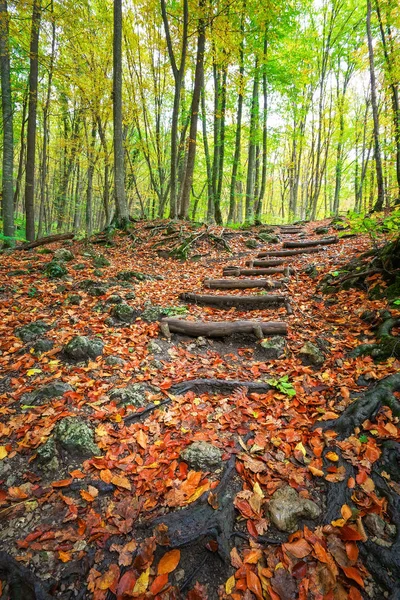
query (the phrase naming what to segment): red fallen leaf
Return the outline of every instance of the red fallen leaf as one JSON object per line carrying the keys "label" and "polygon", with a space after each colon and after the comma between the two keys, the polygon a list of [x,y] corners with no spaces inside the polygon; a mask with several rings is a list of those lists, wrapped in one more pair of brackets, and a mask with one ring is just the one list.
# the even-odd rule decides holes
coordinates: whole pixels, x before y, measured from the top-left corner
{"label": "red fallen leaf", "polygon": [[179,564],[181,554],[179,549],[175,549],[166,553],[161,559],[158,565],[157,571],[158,575],[167,574],[173,572]]}
{"label": "red fallen leaf", "polygon": [[206,545],[205,547],[210,551],[213,552],[217,552],[219,547],[217,542],[214,540],[210,540]]}
{"label": "red fallen leaf", "polygon": [[359,541],[363,539],[362,535],[355,529],[351,526],[345,525],[340,530],[339,534],[342,540],[347,541]]}
{"label": "red fallen leaf", "polygon": [[355,562],[357,561],[359,553],[358,545],[354,542],[346,542],[345,547],[346,549],[346,553],[350,561]]}
{"label": "red fallen leaf", "polygon": [[292,575],[297,579],[302,579],[306,576],[308,568],[307,563],[303,561],[299,561],[292,569]]}
{"label": "red fallen leaf", "polygon": [[311,552],[312,548],[305,539],[300,539],[292,543],[287,543],[283,544],[284,550],[288,552],[297,558],[303,558]]}
{"label": "red fallen leaf", "polygon": [[362,600],[362,595],[357,588],[353,587],[350,587],[348,595],[348,600]]}
{"label": "red fallen leaf", "polygon": [[172,385],[172,381],[170,379],[166,379],[161,383],[159,384],[159,388],[165,390],[169,389]]}
{"label": "red fallen leaf", "polygon": [[251,519],[248,519],[246,524],[248,531],[250,534],[252,536],[256,538],[258,537],[258,532],[254,523]]}
{"label": "red fallen leaf", "polygon": [[327,563],[329,562],[329,558],[327,552],[319,542],[316,542],[314,546],[314,552],[317,558],[320,562]]}
{"label": "red fallen leaf", "polygon": [[165,573],[164,574],[158,575],[154,580],[150,587],[150,593],[154,595],[156,595],[160,593],[168,582],[168,575],[169,574]]}
{"label": "red fallen leaf", "polygon": [[134,588],[137,578],[133,570],[131,570],[124,573],[118,583],[116,591],[117,600],[123,600],[124,597],[132,597],[133,592]]}
{"label": "red fallen leaf", "polygon": [[65,479],[52,482],[52,487],[59,488],[63,487],[67,487],[72,483],[73,479],[71,478],[67,479]]}
{"label": "red fallen leaf", "polygon": [[262,600],[263,597],[260,579],[258,577],[253,571],[249,570],[248,569],[246,576],[246,581],[248,589],[256,595],[256,597]]}
{"label": "red fallen leaf", "polygon": [[341,567],[345,574],[347,578],[354,580],[360,587],[364,588],[364,582],[358,570],[354,567]]}

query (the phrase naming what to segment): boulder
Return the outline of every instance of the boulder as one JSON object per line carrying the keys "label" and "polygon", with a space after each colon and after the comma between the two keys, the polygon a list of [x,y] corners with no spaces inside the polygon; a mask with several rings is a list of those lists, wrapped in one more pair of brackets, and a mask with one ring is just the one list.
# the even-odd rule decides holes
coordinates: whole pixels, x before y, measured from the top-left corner
{"label": "boulder", "polygon": [[311,342],[307,341],[300,350],[299,354],[304,365],[321,366],[324,362],[325,358],[323,354],[319,348]]}
{"label": "boulder", "polygon": [[46,332],[52,327],[43,321],[39,320],[34,322],[33,322],[24,326],[20,328],[16,329],[15,333],[22,341],[26,343],[32,341]]}
{"label": "boulder", "polygon": [[107,292],[107,287],[104,285],[100,284],[96,284],[96,285],[91,286],[87,289],[87,293],[91,296],[96,297],[104,296]]}
{"label": "boulder", "polygon": [[146,392],[148,389],[146,385],[139,383],[135,383],[122,388],[115,388],[108,393],[110,400],[115,400],[118,404],[127,405],[132,405],[138,408],[144,407],[148,404],[148,400],[146,398]]}
{"label": "boulder", "polygon": [[78,335],[73,337],[64,347],[65,354],[70,358],[76,360],[83,360],[94,359],[102,354],[104,345],[103,341],[98,338],[92,340],[87,337]]}
{"label": "boulder", "polygon": [[64,276],[68,273],[67,269],[63,263],[61,262],[52,261],[47,264],[47,265],[45,269],[45,274],[49,277],[47,278],[54,279],[59,278]]}
{"label": "boulder", "polygon": [[152,354],[158,354],[162,352],[162,348],[156,341],[152,340],[151,340],[148,345],[147,348],[149,353]]}
{"label": "boulder", "polygon": [[73,253],[69,250],[65,248],[58,248],[54,253],[54,259],[57,261],[63,261],[67,262],[72,260],[75,258]]}
{"label": "boulder", "polygon": [[269,504],[268,510],[271,521],[279,530],[291,533],[298,529],[298,519],[303,518],[315,519],[320,516],[321,510],[315,502],[301,497],[292,487],[285,485],[274,493]]}
{"label": "boulder", "polygon": [[31,392],[24,394],[21,399],[22,403],[31,405],[32,404],[40,404],[47,400],[55,398],[61,397],[68,391],[73,391],[73,388],[68,384],[61,381],[54,381],[39,388]]}
{"label": "boulder", "polygon": [[324,226],[320,226],[316,228],[314,230],[317,235],[328,234],[329,232],[329,228]]}
{"label": "boulder", "polygon": [[102,268],[109,267],[111,263],[110,262],[105,256],[101,255],[96,255],[93,259],[93,263],[94,267],[98,268]]}
{"label": "boulder", "polygon": [[219,448],[207,442],[201,441],[190,443],[190,445],[180,453],[180,458],[189,464],[190,468],[203,471],[208,471],[215,470],[222,467],[222,453]]}
{"label": "boulder", "polygon": [[108,304],[112,304],[117,305],[115,304],[120,304],[123,302],[123,298],[119,295],[117,294],[113,294],[109,296],[106,301]]}
{"label": "boulder", "polygon": [[263,357],[270,359],[277,359],[283,355],[285,351],[286,347],[286,343],[285,339],[281,336],[271,336],[273,337],[263,339],[260,344],[263,349]]}
{"label": "boulder", "polygon": [[81,301],[82,297],[78,294],[69,294],[67,298],[67,303],[71,305],[79,305]]}
{"label": "boulder", "polygon": [[258,237],[259,237],[260,240],[266,243],[272,243],[272,244],[281,242],[280,241],[280,239],[278,235],[269,233],[259,233]]}
{"label": "boulder", "polygon": [[111,317],[112,317],[118,321],[125,323],[130,323],[134,320],[137,315],[137,311],[136,311],[131,307],[128,304],[122,303],[114,305],[110,312]]}
{"label": "boulder", "polygon": [[246,239],[245,246],[248,248],[253,249],[257,248],[259,244],[258,244],[257,240],[253,239],[248,239],[247,241]]}

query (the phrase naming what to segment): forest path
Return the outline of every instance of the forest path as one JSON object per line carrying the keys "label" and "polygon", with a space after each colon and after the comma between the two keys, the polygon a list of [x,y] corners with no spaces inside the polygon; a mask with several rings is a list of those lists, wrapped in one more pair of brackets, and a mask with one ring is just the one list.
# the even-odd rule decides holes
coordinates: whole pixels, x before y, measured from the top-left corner
{"label": "forest path", "polygon": [[[367,395],[371,383],[396,373],[400,366],[393,358],[375,365],[369,357],[348,358],[361,339],[373,337],[373,327],[360,319],[365,310],[377,316],[386,306],[383,300],[371,300],[363,289],[323,296],[317,288],[325,274],[339,271],[352,255],[367,249],[370,241],[364,237],[342,239],[325,247],[276,250],[276,244],[245,250],[260,230],[227,236],[234,255],[202,237],[198,243],[199,260],[182,262],[158,257],[155,252],[174,223],[159,223],[156,236],[146,223],[137,224],[130,236],[120,236],[111,248],[74,243],[52,252],[6,253],[0,259],[2,277],[1,400],[0,516],[7,521],[0,534],[0,547],[8,553],[0,568],[23,581],[25,597],[33,585],[26,572],[18,572],[10,556],[27,566],[51,597],[69,600],[77,597],[101,600],[128,597],[193,598],[319,598],[323,595],[359,600],[364,585],[369,598],[380,598],[383,592],[366,573],[358,554],[384,547],[381,585],[395,587],[389,571],[396,565],[398,539],[393,531],[396,483],[386,455],[398,447],[381,450],[382,441],[394,443],[398,436],[397,419],[385,405],[396,392],[397,379],[390,379],[389,392]],[[210,328],[198,338],[170,331],[170,340],[160,333],[159,322],[201,323]],[[255,264],[258,254],[283,254],[284,267],[294,271],[264,275]],[[182,295],[224,297],[227,291],[240,302],[237,307],[182,303]],[[283,301],[249,310],[239,300],[271,295],[290,297],[291,315]],[[320,238],[314,232],[317,224],[309,223],[300,231],[279,233],[282,242]],[[222,320],[228,329],[242,324],[248,332],[207,338]],[[366,397],[367,422],[355,410],[349,421],[346,409],[354,399]],[[283,531],[278,509],[285,505],[289,511],[290,523]],[[343,414],[340,424],[348,437],[337,441],[334,419]],[[70,341],[78,334],[87,338],[89,345],[71,348]],[[247,260],[254,260],[252,280],[241,274]],[[387,479],[374,473],[384,456]],[[67,273],[54,279],[55,264],[63,265]],[[221,278],[233,257],[236,270]],[[73,258],[59,260],[63,250],[72,251]],[[270,326],[282,334],[264,337]]]}

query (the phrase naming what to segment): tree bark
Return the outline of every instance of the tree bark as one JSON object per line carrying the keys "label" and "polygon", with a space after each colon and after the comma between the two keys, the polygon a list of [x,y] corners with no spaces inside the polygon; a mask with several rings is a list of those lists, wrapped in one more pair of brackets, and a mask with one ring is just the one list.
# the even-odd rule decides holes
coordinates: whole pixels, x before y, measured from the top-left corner
{"label": "tree bark", "polygon": [[14,147],[13,138],[13,118],[10,75],[9,34],[9,18],[7,4],[7,0],[0,0],[0,59],[2,103],[3,141],[2,184],[2,203],[3,233],[5,237],[5,245],[10,246],[14,246],[14,209],[13,186],[13,151]]}
{"label": "tree bark", "polygon": [[113,61],[113,133],[114,155],[114,189],[116,209],[117,225],[122,228],[126,228],[129,221],[129,215],[125,192],[125,181],[124,148],[122,122],[122,0],[114,0]]}
{"label": "tree bark", "polygon": [[197,53],[194,81],[194,86],[191,107],[191,118],[188,145],[188,152],[185,173],[181,192],[179,217],[182,219],[189,219],[190,194],[192,186],[195,161],[198,117],[201,92],[203,86],[204,74],[205,30],[205,22],[203,12],[205,4],[205,0],[200,0],[199,5],[200,17],[198,21],[198,30]]}
{"label": "tree bark", "polygon": [[248,289],[255,288],[276,289],[282,287],[282,282],[278,281],[274,281],[267,279],[205,279],[203,283],[205,288],[214,289]]}
{"label": "tree bark", "polygon": [[30,46],[29,96],[28,109],[27,142],[25,189],[26,240],[31,241],[35,240],[35,217],[34,204],[35,182],[35,162],[36,140],[37,89],[38,85],[38,58],[39,36],[41,13],[41,0],[33,0]]}
{"label": "tree bark", "polygon": [[304,254],[309,254],[321,252],[321,248],[314,248],[305,248],[293,250],[268,251],[258,253],[256,256],[260,258],[265,257],[282,257],[299,255]]}
{"label": "tree bark", "polygon": [[257,144],[256,140],[259,118],[259,84],[258,59],[256,58],[255,62],[253,87],[251,107],[250,128],[249,137],[248,160],[248,164],[246,186],[246,197],[245,220],[248,223],[253,223],[254,219],[254,201],[255,171],[256,149]]}
{"label": "tree bark", "polygon": [[379,132],[379,116],[377,95],[373,45],[371,29],[371,14],[372,10],[371,5],[371,0],[367,0],[367,14],[366,23],[368,47],[370,71],[371,93],[371,104],[373,117],[374,145],[374,154],[376,170],[377,184],[378,193],[376,202],[374,206],[374,211],[380,211],[383,209],[384,201],[384,184]]}
{"label": "tree bark", "polygon": [[288,241],[283,243],[283,248],[308,248],[318,246],[322,246],[330,244],[334,244],[339,242],[339,239],[335,236],[327,238],[323,238],[319,240],[294,241]]}
{"label": "tree bark", "polygon": [[166,324],[171,332],[194,337],[205,337],[218,338],[228,336],[235,333],[250,334],[254,333],[259,327],[265,336],[283,335],[287,335],[288,328],[287,323],[283,322],[242,321],[232,321],[204,322],[200,321],[194,322],[176,318],[166,318],[161,320],[161,324]]}

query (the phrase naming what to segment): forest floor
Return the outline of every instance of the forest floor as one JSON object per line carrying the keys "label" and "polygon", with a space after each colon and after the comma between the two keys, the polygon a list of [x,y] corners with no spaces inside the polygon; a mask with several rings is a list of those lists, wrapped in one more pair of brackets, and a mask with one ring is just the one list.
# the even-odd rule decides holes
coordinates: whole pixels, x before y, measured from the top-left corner
{"label": "forest floor", "polygon": [[[383,553],[398,542],[390,497],[378,490],[373,471],[381,456],[381,442],[399,441],[398,419],[386,405],[341,437],[333,425],[350,404],[365,396],[377,382],[400,371],[400,363],[394,356],[376,364],[370,356],[348,356],[361,342],[373,341],[380,311],[390,309],[393,317],[400,317],[400,311],[384,299],[371,299],[366,289],[352,289],[324,295],[317,286],[327,273],[338,273],[350,259],[369,249],[372,242],[364,235],[346,238],[315,253],[289,257],[284,262],[295,270],[278,293],[289,295],[293,315],[282,306],[251,310],[202,306],[179,301],[180,293],[225,294],[203,289],[203,279],[221,278],[223,266],[243,266],[261,250],[281,250],[281,244],[260,242],[259,229],[231,232],[224,237],[230,248],[206,236],[199,237],[187,261],[168,258],[165,249],[180,226],[162,222],[134,224],[130,234],[117,234],[111,244],[65,242],[27,251],[4,251],[0,256],[0,551],[1,598],[115,599],[142,598],[321,600],[389,597],[390,570],[381,578],[371,575],[363,551],[372,540]],[[173,333],[170,340],[160,333],[159,316],[176,316],[186,319],[284,321],[288,326],[287,338],[274,339],[276,355],[253,335],[236,334],[222,339],[191,338]],[[380,475],[394,494],[400,493],[395,477],[386,470]],[[305,224],[307,238],[318,239],[314,228],[329,225],[329,221]],[[261,290],[234,290],[228,294],[253,295]],[[72,346],[67,343],[77,335],[89,338]],[[219,238],[227,232],[214,226],[210,231]],[[247,387],[246,382],[265,384],[265,389]],[[235,381],[229,389],[217,384],[226,380]],[[185,388],[177,384],[205,378]],[[256,239],[258,248],[249,249],[249,240]],[[297,235],[282,234],[281,238],[298,239]],[[271,279],[278,282],[284,275],[277,273]],[[195,237],[203,230],[187,229]]]}

